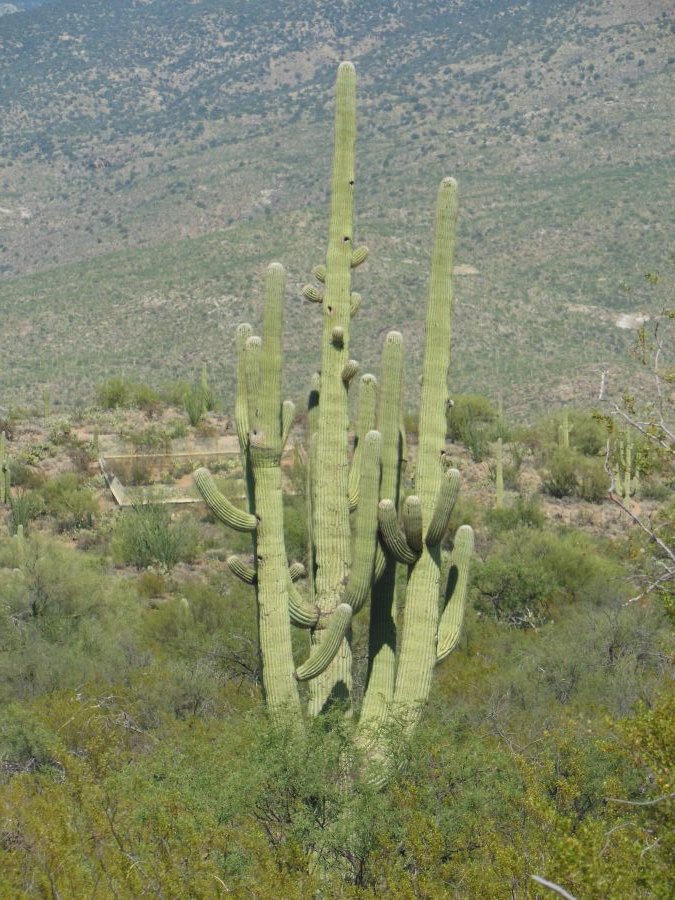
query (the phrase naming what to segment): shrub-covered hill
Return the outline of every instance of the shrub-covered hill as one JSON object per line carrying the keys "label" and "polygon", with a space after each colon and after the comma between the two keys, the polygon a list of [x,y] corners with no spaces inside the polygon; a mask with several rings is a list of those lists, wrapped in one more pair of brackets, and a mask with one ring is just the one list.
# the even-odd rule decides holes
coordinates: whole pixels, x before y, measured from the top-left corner
{"label": "shrub-covered hill", "polygon": [[[226,421],[208,414],[191,427],[187,411],[168,405],[142,385],[107,383],[98,389],[101,406],[65,417],[43,416],[3,421],[12,476],[11,503],[0,507],[0,893],[6,897],[270,896],[421,897],[547,897],[531,876],[548,878],[576,896],[609,900],[668,897],[673,858],[672,795],[672,616],[668,618],[667,592],[630,603],[650,569],[654,549],[603,496],[583,497],[606,430],[586,413],[572,411],[528,428],[509,429],[484,397],[463,398],[453,408],[448,449],[462,473],[463,487],[454,518],[475,525],[478,539],[467,624],[459,648],[440,670],[422,730],[401,754],[407,763],[389,789],[375,793],[364,785],[348,793],[335,773],[343,767],[348,722],[311,731],[306,745],[270,731],[262,713],[252,588],[235,580],[222,563],[225,553],[241,552],[248,542],[211,521],[201,506],[171,513],[165,505],[116,509],[96,469],[94,458],[133,449],[147,455],[134,480],[181,480],[185,445],[197,455]],[[642,479],[631,500],[633,511],[672,530],[672,463],[644,456]],[[293,558],[305,553],[301,453],[287,473],[286,547]],[[503,437],[504,506],[495,510],[495,438]],[[357,688],[364,674],[367,636],[356,618]],[[236,502],[241,488],[225,465],[216,477]],[[560,426],[569,427],[569,449],[557,444]],[[297,658],[304,657],[306,634],[297,632]],[[322,862],[319,873],[307,864],[308,855]]]}
{"label": "shrub-covered hill", "polygon": [[[352,57],[360,70],[360,134],[357,195],[359,232],[373,252],[359,285],[365,297],[358,353],[366,366],[379,356],[379,334],[390,326],[402,327],[413,355],[418,349],[429,213],[437,179],[450,172],[459,178],[462,194],[455,377],[459,389],[491,392],[508,383],[504,401],[515,410],[595,389],[598,369],[621,360],[629,337],[616,324],[622,315],[648,312],[660,302],[636,287],[642,272],[666,269],[667,248],[672,42],[667,3],[649,0],[638,7],[613,3],[490,2],[354,3],[198,3],[57,0],[21,14],[3,17],[0,27],[0,227],[0,268],[4,327],[0,332],[5,402],[49,386],[67,401],[86,399],[86,382],[101,380],[125,367],[147,378],[160,364],[178,378],[191,366],[208,363],[221,390],[232,385],[231,357],[222,348],[234,323],[256,314],[261,270],[274,257],[288,265],[296,289],[306,280],[321,248],[329,161],[330,89],[336,58]],[[295,303],[289,311],[289,387],[297,397],[307,381],[304,310]]]}

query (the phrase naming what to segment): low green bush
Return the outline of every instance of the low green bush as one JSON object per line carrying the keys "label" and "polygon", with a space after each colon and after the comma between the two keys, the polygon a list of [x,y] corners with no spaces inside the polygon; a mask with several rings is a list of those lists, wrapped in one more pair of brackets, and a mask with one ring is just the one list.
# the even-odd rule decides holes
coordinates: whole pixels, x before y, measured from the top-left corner
{"label": "low green bush", "polygon": [[116,561],[141,568],[145,568],[153,564],[158,564],[170,569],[180,562],[188,562],[194,559],[198,550],[199,538],[197,526],[192,518],[186,515],[172,521],[171,513],[166,506],[158,504],[143,504],[122,512],[116,523],[112,544],[112,552]]}
{"label": "low green bush", "polygon": [[545,521],[545,517],[541,509],[539,501],[535,498],[525,498],[519,495],[513,505],[485,510],[485,521],[492,533],[496,535],[504,532],[508,532],[523,526],[530,528],[543,528]]}
{"label": "low green bush", "polygon": [[584,601],[594,602],[625,598],[627,589],[625,575],[621,564],[611,557],[608,545],[598,546],[586,533],[571,530],[558,534],[521,526],[513,530],[504,531],[484,562],[476,564],[473,576],[475,607],[483,612],[490,612],[497,620],[520,626],[536,625],[548,620],[557,604]]}
{"label": "low green bush", "polygon": [[45,481],[39,490],[43,500],[43,511],[45,515],[53,519],[58,531],[65,531],[82,528],[90,528],[98,509],[98,504],[94,493],[73,473],[66,473]]}

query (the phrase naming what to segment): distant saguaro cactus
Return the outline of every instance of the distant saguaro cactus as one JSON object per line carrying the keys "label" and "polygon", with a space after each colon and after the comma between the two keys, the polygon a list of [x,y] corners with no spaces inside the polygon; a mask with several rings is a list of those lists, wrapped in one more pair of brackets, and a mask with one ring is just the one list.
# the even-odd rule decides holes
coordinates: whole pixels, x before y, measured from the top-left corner
{"label": "distant saguaro cactus", "polygon": [[[389,332],[383,350],[381,390],[374,376],[366,373],[360,380],[354,447],[350,446],[348,398],[359,364],[349,356],[351,322],[362,300],[352,289],[352,271],[367,258],[367,248],[353,246],[354,155],[356,131],[356,82],[353,64],[346,62],[339,66],[336,90],[335,143],[326,262],[313,270],[318,284],[304,287],[303,296],[321,310],[323,322],[321,365],[312,382],[308,413],[308,490],[309,571],[302,587],[303,568],[288,562],[285,551],[281,485],[281,455],[293,421],[293,403],[281,401],[282,311],[286,275],[280,263],[270,264],[266,277],[262,339],[246,324],[237,329],[236,422],[247,485],[248,510],[238,509],[218,491],[207,469],[195,472],[196,483],[209,508],[229,527],[252,534],[253,566],[235,556],[227,561],[233,573],[256,588],[264,689],[268,710],[275,721],[302,717],[298,682],[309,682],[309,715],[319,715],[337,701],[352,709],[351,621],[370,601],[369,659],[366,689],[355,739],[372,763],[372,777],[382,781],[388,772],[387,737],[396,721],[409,734],[428,700],[433,667],[456,647],[462,624],[474,534],[467,525],[458,529],[449,558],[441,549],[459,487],[459,472],[449,466],[445,456],[446,409],[452,310],[452,271],[457,202],[456,181],[446,178],[439,187],[427,313],[418,450],[413,495],[401,498],[407,446],[402,424],[403,340],[399,332]],[[311,652],[302,666],[294,663],[291,646],[291,624],[309,630]],[[405,615],[399,650],[395,574],[399,564],[406,566]]]}

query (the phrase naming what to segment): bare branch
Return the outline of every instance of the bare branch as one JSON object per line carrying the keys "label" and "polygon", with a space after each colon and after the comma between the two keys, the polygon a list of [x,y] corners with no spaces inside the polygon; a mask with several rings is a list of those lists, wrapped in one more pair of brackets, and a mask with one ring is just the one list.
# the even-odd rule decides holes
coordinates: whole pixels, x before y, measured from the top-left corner
{"label": "bare branch", "polygon": [[576,898],[562,887],[537,875],[531,875],[530,877],[539,884],[547,888],[566,900],[576,900]]}

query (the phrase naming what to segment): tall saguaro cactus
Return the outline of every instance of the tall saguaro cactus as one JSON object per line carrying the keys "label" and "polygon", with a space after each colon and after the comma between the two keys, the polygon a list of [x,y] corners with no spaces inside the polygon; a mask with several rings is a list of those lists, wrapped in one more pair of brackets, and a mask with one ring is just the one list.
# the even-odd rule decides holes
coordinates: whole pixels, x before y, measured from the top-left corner
{"label": "tall saguaro cactus", "polygon": [[[444,457],[452,308],[452,272],[457,199],[455,180],[446,178],[439,188],[427,314],[419,438],[413,494],[402,499],[407,446],[402,426],[404,349],[401,334],[391,331],[385,340],[380,387],[372,374],[361,377],[353,447],[349,445],[349,393],[359,367],[349,356],[351,322],[362,300],[352,289],[352,271],[368,257],[366,247],[353,247],[353,200],[355,180],[356,84],[353,64],[343,62],[338,69],[330,218],[326,262],[313,269],[319,286],[306,285],[302,295],[322,310],[323,330],[320,370],[313,378],[308,413],[308,571],[286,559],[281,491],[281,455],[293,421],[293,404],[281,401],[282,307],[285,279],[283,268],[275,262],[267,270],[262,340],[246,324],[238,327],[236,421],[247,485],[248,509],[238,509],[218,491],[207,469],[194,473],[205,502],[227,526],[252,533],[254,565],[232,556],[227,562],[233,573],[256,589],[265,699],[274,720],[301,719],[298,682],[309,682],[308,714],[317,715],[339,700],[350,714],[352,682],[351,633],[352,619],[370,601],[369,660],[366,686],[356,740],[378,767],[375,778],[387,777],[387,736],[396,721],[408,734],[415,725],[428,698],[434,666],[456,647],[462,624],[474,534],[466,525],[457,530],[450,556],[441,549],[459,487],[459,474]],[[293,661],[290,624],[309,630],[309,657],[301,666]],[[403,627],[399,629],[396,594],[398,565],[407,566]]]}

